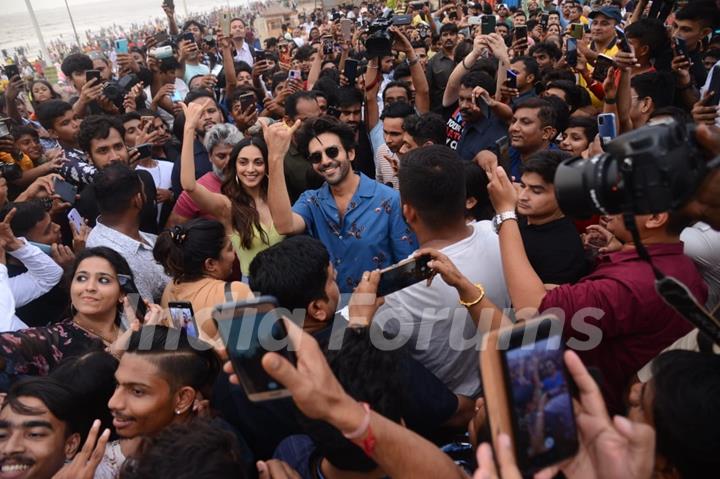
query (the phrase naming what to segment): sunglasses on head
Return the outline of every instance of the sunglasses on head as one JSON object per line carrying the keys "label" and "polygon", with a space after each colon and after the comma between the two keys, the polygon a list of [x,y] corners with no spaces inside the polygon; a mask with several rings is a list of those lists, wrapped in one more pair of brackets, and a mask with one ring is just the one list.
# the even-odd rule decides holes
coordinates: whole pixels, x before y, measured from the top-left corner
{"label": "sunglasses on head", "polygon": [[[322,151],[312,152],[308,157],[308,160],[313,164],[321,163],[322,159]],[[324,151],[329,158],[334,159],[339,155],[339,148],[336,146],[329,146]]]}

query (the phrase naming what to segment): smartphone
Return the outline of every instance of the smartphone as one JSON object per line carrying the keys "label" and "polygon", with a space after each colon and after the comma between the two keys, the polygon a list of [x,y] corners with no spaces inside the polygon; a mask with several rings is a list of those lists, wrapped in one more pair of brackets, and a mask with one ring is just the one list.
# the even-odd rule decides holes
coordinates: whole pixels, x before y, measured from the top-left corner
{"label": "smartphone", "polygon": [[163,0],[163,4],[168,6],[170,8],[174,10],[175,6],[174,4],[174,0]]}
{"label": "smartphone", "polygon": [[115,45],[116,53],[123,54],[127,54],[128,52],[128,40],[126,39],[119,39],[115,41]]}
{"label": "smartphone", "polygon": [[392,18],[392,25],[396,26],[400,26],[409,25],[412,23],[412,15],[406,14],[402,14],[404,15],[397,15]]}
{"label": "smartphone", "polygon": [[582,39],[584,34],[584,28],[582,23],[573,23],[571,26],[571,32],[570,32],[572,37],[578,39]]}
{"label": "smartphone", "polygon": [[299,70],[290,70],[288,73],[288,79],[291,80],[295,80],[302,81],[302,72]]}
{"label": "smartphone", "polygon": [[353,21],[350,19],[342,19],[340,22],[341,31],[342,37],[344,41],[350,41],[352,38]]}
{"label": "smartphone", "polygon": [[496,17],[493,15],[481,15],[481,34],[488,35],[495,32],[496,24]]}
{"label": "smartphone", "polygon": [[377,292],[377,296],[385,296],[392,293],[427,279],[434,273],[428,266],[431,257],[426,255],[415,258],[409,258],[382,270]]}
{"label": "smartphone", "polygon": [[542,13],[541,16],[540,24],[541,24],[544,30],[547,29],[548,24],[549,20],[549,13]]}
{"label": "smartphone", "polygon": [[147,313],[147,306],[140,294],[131,276],[123,274],[118,274],[118,281],[120,284],[122,290],[128,297],[131,306],[135,311],[136,318],[143,324],[145,317]]}
{"label": "smartphone", "polygon": [[223,12],[221,15],[221,26],[222,32],[225,37],[230,37],[231,33],[231,20],[232,18],[229,12]]}
{"label": "smartphone", "polygon": [[322,46],[323,54],[325,55],[329,55],[333,53],[334,51],[334,44],[332,39],[323,39],[322,42]]}
{"label": "smartphone", "polygon": [[355,84],[356,79],[358,71],[358,67],[359,63],[358,60],[348,58],[345,62],[344,71],[344,75],[348,81],[351,86]]}
{"label": "smartphone", "polygon": [[226,348],[227,354],[244,390],[251,401],[262,401],[291,396],[290,392],[266,373],[261,363],[262,358],[267,351],[275,351],[294,363],[294,354],[288,348],[287,332],[282,318],[277,313],[278,302],[273,296],[261,296],[247,301],[226,303],[216,306],[211,316],[218,326],[221,338]]}
{"label": "smartphone", "polygon": [[482,113],[485,118],[489,118],[490,108],[488,104],[485,99],[481,96],[476,96],[475,99],[476,106],[480,109]]}
{"label": "smartphone", "polygon": [[602,54],[599,54],[596,60],[595,66],[591,78],[597,81],[603,82],[607,76],[608,70],[614,65],[614,61],[612,58]]}
{"label": "smartphone", "polygon": [[181,102],[184,100],[183,96],[178,92],[180,91],[174,90],[171,96],[171,101],[174,103]]}
{"label": "smartphone", "polygon": [[76,208],[72,208],[68,213],[67,217],[70,223],[74,226],[76,231],[80,231],[82,227],[85,223],[83,218]]}
{"label": "smartphone", "polygon": [[6,137],[11,135],[11,133],[8,127],[8,121],[11,119],[7,118],[0,118],[0,138]]}
{"label": "smartphone", "polygon": [[183,41],[195,42],[195,37],[193,33],[191,32],[185,32],[180,35],[179,40]]}
{"label": "smartphone", "polygon": [[239,97],[239,101],[241,106],[242,112],[246,111],[252,106],[256,106],[256,98],[254,93],[250,92],[244,94]]}
{"label": "smartphone", "polygon": [[571,393],[573,384],[569,379],[563,358],[562,323],[552,316],[543,316],[533,320],[494,331],[489,334],[487,346],[481,353],[481,372],[491,433],[494,443],[501,431],[511,436],[517,462],[523,477],[529,477],[539,470],[574,456],[579,448]]}
{"label": "smartphone", "polygon": [[572,67],[576,67],[578,58],[577,53],[577,39],[573,37],[567,38],[566,57],[566,61],[568,65]]}
{"label": "smartphone", "polygon": [[140,160],[141,159],[146,158],[150,158],[152,154],[152,144],[150,143],[144,143],[146,144],[136,145],[136,150],[138,151]]}
{"label": "smartphone", "polygon": [[217,63],[210,72],[212,76],[218,77],[223,70],[223,64],[221,63]]}
{"label": "smartphone", "polygon": [[527,26],[525,25],[521,25],[514,28],[514,38],[518,41],[527,39],[528,33]]}
{"label": "smartphone", "polygon": [[258,62],[266,60],[267,56],[265,50],[255,50],[253,56],[255,61]]}
{"label": "smartphone", "polygon": [[482,17],[479,15],[475,16],[468,16],[467,21],[468,25],[481,25],[482,23]]}
{"label": "smartphone", "polygon": [[508,69],[507,72],[507,77],[505,83],[508,88],[517,89],[517,73],[510,69]]}
{"label": "smartphone", "polygon": [[598,131],[603,148],[617,136],[616,115],[613,113],[604,113],[597,116]]}
{"label": "smartphone", "polygon": [[4,69],[5,73],[8,78],[9,79],[13,79],[12,78],[20,75],[19,68],[16,64],[9,64],[4,67]]}
{"label": "smartphone", "polygon": [[170,317],[175,328],[180,329],[184,328],[186,331],[188,336],[197,338],[199,336],[199,332],[191,302],[168,302],[168,308],[170,313]]}
{"label": "smartphone", "polygon": [[711,79],[707,90],[715,93],[706,101],[705,106],[718,106],[720,103],[720,65],[715,65],[711,71]]}
{"label": "smartphone", "polygon": [[689,56],[687,48],[687,44],[685,40],[681,38],[675,37],[673,39],[675,46],[675,50],[678,56],[679,55],[683,56],[689,60]]}
{"label": "smartphone", "polygon": [[86,82],[89,82],[92,78],[96,79],[95,85],[102,83],[101,72],[98,70],[86,70],[85,74],[86,78]]}
{"label": "smartphone", "polygon": [[69,183],[62,179],[56,178],[54,180],[54,192],[61,197],[62,200],[72,205],[75,203],[76,199],[77,191],[77,187]]}
{"label": "smartphone", "polygon": [[618,41],[617,42],[619,49],[624,52],[629,53],[632,51],[631,47],[626,37],[624,30],[621,27],[617,26],[615,28]]}

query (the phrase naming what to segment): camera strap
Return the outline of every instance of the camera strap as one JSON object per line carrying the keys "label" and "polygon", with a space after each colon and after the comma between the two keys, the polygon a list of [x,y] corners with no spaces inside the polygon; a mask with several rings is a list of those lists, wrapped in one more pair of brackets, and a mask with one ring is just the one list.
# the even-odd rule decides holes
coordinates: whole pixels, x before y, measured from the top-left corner
{"label": "camera strap", "polygon": [[633,190],[632,159],[625,159],[620,166],[620,170],[623,177],[625,199],[623,207],[623,219],[625,226],[631,233],[638,256],[649,264],[655,277],[655,289],[665,302],[696,327],[705,338],[720,346],[720,320],[712,315],[704,306],[700,304],[691,291],[683,283],[672,277],[666,275],[655,266],[647,249],[642,243],[635,220]]}

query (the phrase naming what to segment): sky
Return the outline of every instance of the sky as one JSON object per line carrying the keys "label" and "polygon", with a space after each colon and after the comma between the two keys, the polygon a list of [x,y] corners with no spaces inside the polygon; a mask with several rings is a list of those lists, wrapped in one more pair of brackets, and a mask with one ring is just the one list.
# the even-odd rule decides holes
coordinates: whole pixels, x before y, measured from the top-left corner
{"label": "sky", "polygon": [[[9,0],[2,0],[0,3],[4,4],[2,8],[4,13],[11,13],[26,12],[27,10],[25,3],[25,0],[17,0],[13,1]],[[36,10],[40,10],[66,6],[65,5],[64,0],[30,0],[32,7]],[[68,0],[69,6],[93,3],[99,3],[105,0]]]}

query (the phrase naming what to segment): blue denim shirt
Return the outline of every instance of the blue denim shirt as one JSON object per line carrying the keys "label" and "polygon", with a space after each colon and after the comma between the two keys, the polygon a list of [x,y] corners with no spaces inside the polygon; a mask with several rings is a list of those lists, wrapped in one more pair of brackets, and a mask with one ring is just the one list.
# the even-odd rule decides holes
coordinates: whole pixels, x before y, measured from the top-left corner
{"label": "blue denim shirt", "polygon": [[293,207],[293,211],[304,218],[307,234],[320,240],[328,249],[331,261],[337,272],[337,283],[342,293],[351,292],[358,283],[363,272],[386,267],[408,257],[418,246],[416,238],[405,222],[401,211],[400,198],[398,192],[359,173],[360,182],[341,221],[334,197],[327,182],[320,189],[304,191]]}

